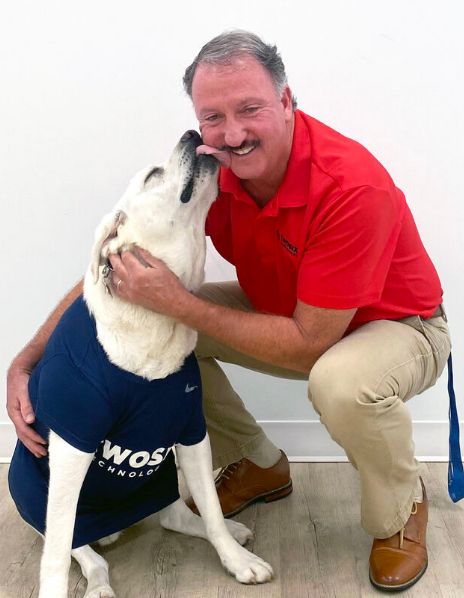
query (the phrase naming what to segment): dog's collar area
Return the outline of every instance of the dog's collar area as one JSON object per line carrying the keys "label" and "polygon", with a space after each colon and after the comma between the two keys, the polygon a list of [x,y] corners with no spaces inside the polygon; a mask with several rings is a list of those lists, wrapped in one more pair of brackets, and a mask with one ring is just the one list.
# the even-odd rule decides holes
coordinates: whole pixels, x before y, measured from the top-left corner
{"label": "dog's collar area", "polygon": [[111,296],[112,296],[112,293],[110,285],[110,279],[111,273],[113,270],[112,266],[108,258],[107,258],[104,266],[102,270],[102,280],[105,287],[105,292]]}

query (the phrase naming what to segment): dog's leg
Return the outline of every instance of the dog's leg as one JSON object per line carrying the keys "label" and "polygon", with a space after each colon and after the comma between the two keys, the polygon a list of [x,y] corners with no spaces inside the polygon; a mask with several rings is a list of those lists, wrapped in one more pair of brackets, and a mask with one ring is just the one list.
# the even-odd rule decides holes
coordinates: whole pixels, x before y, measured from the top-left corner
{"label": "dog's leg", "polygon": [[[206,539],[208,539],[205,524],[203,519],[189,509],[182,498],[181,498],[159,512],[161,526],[169,530]],[[232,519],[226,519],[225,523],[228,530],[234,539],[242,545],[253,537],[253,533],[243,524]]]}
{"label": "dog's leg", "polygon": [[204,440],[197,444],[192,446],[177,445],[176,450],[179,465],[183,472],[193,498],[204,521],[208,539],[216,549],[224,567],[242,583],[262,583],[270,580],[273,574],[272,567],[260,558],[247,550],[234,540],[228,530],[224,520],[215,488],[212,470],[211,452],[208,434]]}
{"label": "dog's leg", "polygon": [[79,564],[82,570],[83,575],[87,580],[87,589],[84,598],[114,598],[115,594],[109,584],[108,565],[105,559],[91,548],[87,545],[76,549],[72,550],[71,554]]}
{"label": "dog's leg", "polygon": [[85,453],[73,447],[51,430],[49,441],[49,455],[50,477],[47,507],[45,539],[40,572],[40,587],[39,598],[68,598],[68,579],[73,533],[78,499],[82,484],[93,457],[93,453]]}

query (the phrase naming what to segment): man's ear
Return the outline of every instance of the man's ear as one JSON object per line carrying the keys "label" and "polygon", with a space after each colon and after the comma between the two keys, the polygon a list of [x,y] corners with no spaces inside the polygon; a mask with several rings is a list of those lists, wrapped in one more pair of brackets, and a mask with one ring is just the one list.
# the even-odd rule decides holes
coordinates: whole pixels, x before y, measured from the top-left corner
{"label": "man's ear", "polygon": [[110,240],[117,237],[119,227],[123,225],[127,219],[127,215],[123,211],[113,212],[105,216],[95,232],[95,241],[92,249],[91,258],[91,270],[95,285],[98,281],[99,277],[99,267],[104,264],[102,257],[102,251],[105,244]]}
{"label": "man's ear", "polygon": [[281,96],[281,100],[286,118],[286,120],[291,120],[293,117],[293,95],[290,88],[287,84],[283,91]]}

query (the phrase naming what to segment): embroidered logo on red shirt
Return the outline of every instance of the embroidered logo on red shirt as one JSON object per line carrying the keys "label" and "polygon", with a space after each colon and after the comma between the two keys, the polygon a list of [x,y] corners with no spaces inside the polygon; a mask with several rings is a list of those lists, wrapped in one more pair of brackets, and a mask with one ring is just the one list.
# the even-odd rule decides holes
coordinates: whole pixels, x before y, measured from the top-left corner
{"label": "embroidered logo on red shirt", "polygon": [[282,245],[294,256],[298,255],[298,247],[289,242],[282,234],[279,230],[276,230],[276,233],[277,237]]}

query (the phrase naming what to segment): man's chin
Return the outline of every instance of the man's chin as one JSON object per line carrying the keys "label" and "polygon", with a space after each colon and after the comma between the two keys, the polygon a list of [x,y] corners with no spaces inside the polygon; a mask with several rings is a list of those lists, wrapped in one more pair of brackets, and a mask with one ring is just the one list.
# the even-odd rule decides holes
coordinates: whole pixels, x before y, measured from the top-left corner
{"label": "man's chin", "polygon": [[236,176],[241,179],[245,179],[249,180],[253,179],[257,179],[261,177],[263,173],[262,165],[259,164],[257,160],[252,160],[251,155],[249,159],[237,156],[232,153],[229,167]]}

